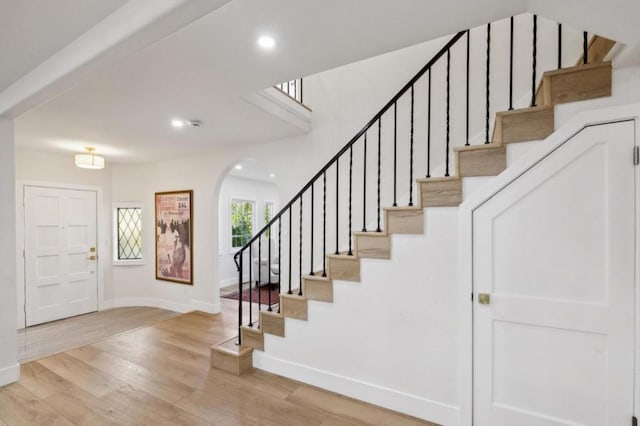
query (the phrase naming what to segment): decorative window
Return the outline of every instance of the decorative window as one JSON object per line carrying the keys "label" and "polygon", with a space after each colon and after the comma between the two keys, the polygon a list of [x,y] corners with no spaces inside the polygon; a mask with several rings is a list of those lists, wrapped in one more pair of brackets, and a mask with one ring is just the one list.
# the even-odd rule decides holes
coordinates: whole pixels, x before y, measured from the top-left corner
{"label": "decorative window", "polygon": [[143,264],[142,216],[142,206],[138,204],[121,204],[114,207],[114,249],[113,264]]}
{"label": "decorative window", "polygon": [[253,201],[232,199],[231,204],[231,236],[232,248],[239,248],[244,246],[252,238],[254,230],[255,217],[254,213],[255,209],[255,202]]}
{"label": "decorative window", "polygon": [[[275,203],[270,201],[266,201],[265,203],[264,212],[264,225],[266,226],[272,219],[275,213]],[[270,239],[270,229],[267,229],[266,233],[266,237]]]}

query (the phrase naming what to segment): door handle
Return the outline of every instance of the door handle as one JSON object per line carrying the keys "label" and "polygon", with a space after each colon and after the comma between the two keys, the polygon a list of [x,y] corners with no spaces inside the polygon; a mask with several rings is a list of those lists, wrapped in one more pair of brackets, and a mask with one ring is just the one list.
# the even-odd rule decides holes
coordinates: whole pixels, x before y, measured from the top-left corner
{"label": "door handle", "polygon": [[486,293],[479,293],[478,296],[478,302],[479,304],[488,305],[490,304],[490,294]]}
{"label": "door handle", "polygon": [[96,260],[97,258],[97,256],[96,255],[92,255],[88,257],[87,256],[87,260]]}

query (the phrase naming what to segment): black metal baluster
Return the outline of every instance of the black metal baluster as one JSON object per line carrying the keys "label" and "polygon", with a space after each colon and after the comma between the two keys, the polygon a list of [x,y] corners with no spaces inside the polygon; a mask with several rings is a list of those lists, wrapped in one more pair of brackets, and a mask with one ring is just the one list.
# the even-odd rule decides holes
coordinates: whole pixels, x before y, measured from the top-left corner
{"label": "black metal baluster", "polygon": [[381,203],[380,194],[381,172],[381,116],[378,120],[378,160],[377,183],[377,227],[376,232],[382,232],[380,225],[381,221]]}
{"label": "black metal baluster", "polygon": [[537,15],[533,14],[533,47],[532,51],[533,55],[532,65],[532,89],[531,106],[534,107],[536,106],[536,79],[537,57]]}
{"label": "black metal baluster", "polygon": [[300,198],[300,207],[299,230],[299,290],[298,295],[302,297],[302,271],[303,255],[302,257],[303,249],[303,196],[301,193]]}
{"label": "black metal baluster", "polygon": [[[261,296],[261,272],[262,268],[261,247],[261,240],[262,240],[261,236],[259,236],[258,241],[258,279],[257,283],[258,299],[258,309],[260,312],[262,303]],[[251,298],[249,303],[250,309],[251,307]],[[252,265],[252,259],[250,265],[251,267]],[[252,284],[250,281],[250,288]]]}
{"label": "black metal baluster", "polygon": [[430,178],[430,163],[431,141],[431,67],[428,71],[428,96],[427,127],[427,169],[426,178]]}
{"label": "black metal baluster", "polygon": [[487,43],[486,56],[486,105],[485,128],[485,144],[489,144],[489,126],[490,104],[490,46],[491,26],[490,22],[487,26],[487,38],[486,45]]}
{"label": "black metal baluster", "polygon": [[326,169],[323,173],[323,250],[322,254],[323,264],[323,270],[322,277],[326,277],[326,257],[327,253],[326,248]]}
{"label": "black metal baluster", "polygon": [[314,253],[314,230],[315,226],[314,219],[314,185],[315,181],[312,181],[311,186],[311,216],[310,239],[311,243],[310,252],[310,271],[309,275],[315,275],[313,267]]}
{"label": "black metal baluster", "polygon": [[586,64],[588,63],[588,35],[587,31],[584,31],[583,34],[583,64],[587,65]]}
{"label": "black metal baluster", "polygon": [[271,312],[272,310],[271,302],[272,298],[272,292],[271,285],[272,287],[271,276],[271,227],[270,223],[267,231],[268,253],[267,273],[268,275],[268,300],[269,298],[268,306],[268,311]]}
{"label": "black metal baluster", "polygon": [[[280,216],[278,220],[278,296],[281,292],[281,276],[282,272],[281,267],[281,228],[282,216]],[[278,303],[278,313],[280,313],[280,303]]]}
{"label": "black metal baluster", "polygon": [[512,15],[510,18],[510,45],[509,68],[509,110],[513,110],[513,59],[514,37],[514,18]]}
{"label": "black metal baluster", "polygon": [[410,160],[409,183],[409,201],[408,205],[413,207],[413,164],[414,142],[414,87],[412,84],[411,89],[411,98],[410,121]]}
{"label": "black metal baluster", "polygon": [[394,122],[393,129],[394,133],[393,156],[393,205],[394,207],[397,206],[397,102],[394,102]]}
{"label": "black metal baluster", "polygon": [[353,255],[352,248],[352,177],[353,155],[353,146],[351,144],[349,152],[349,185],[348,216],[348,225],[349,223],[348,232],[349,246],[348,253],[349,257]]}
{"label": "black metal baluster", "polygon": [[[466,56],[466,141],[465,146],[470,146],[469,137],[469,111],[470,89],[470,30],[467,30]],[[429,79],[429,87],[430,85],[430,77]],[[429,88],[429,95],[430,93],[430,86]],[[430,106],[430,99],[429,104]]]}
{"label": "black metal baluster", "polygon": [[288,290],[287,294],[292,294],[292,207],[290,204],[289,209],[289,260],[288,264],[289,264],[288,286]]}
{"label": "black metal baluster", "polygon": [[364,138],[363,171],[363,221],[362,232],[367,232],[366,225],[366,186],[367,179],[366,181],[367,158],[367,134],[365,131]]}
{"label": "black metal baluster", "polygon": [[450,176],[449,168],[450,158],[450,50],[447,50],[446,80],[446,147],[445,178]]}
{"label": "black metal baluster", "polygon": [[339,157],[336,160],[336,247],[335,254],[338,255],[339,253]]}
{"label": "black metal baluster", "polygon": [[238,294],[241,296],[238,299],[238,339],[237,344],[240,345],[242,344],[241,329],[242,325],[243,313],[242,296],[241,298],[242,293],[243,275],[243,254],[242,250],[239,254],[239,290]]}
{"label": "black metal baluster", "polygon": [[562,69],[562,24],[558,22],[558,69]]}
{"label": "black metal baluster", "polygon": [[[253,327],[252,316],[252,269],[250,266],[249,271],[249,324],[247,324],[251,327]],[[249,253],[250,265],[251,267],[252,253],[252,243],[249,247]],[[242,291],[241,290],[240,295],[242,295]]]}

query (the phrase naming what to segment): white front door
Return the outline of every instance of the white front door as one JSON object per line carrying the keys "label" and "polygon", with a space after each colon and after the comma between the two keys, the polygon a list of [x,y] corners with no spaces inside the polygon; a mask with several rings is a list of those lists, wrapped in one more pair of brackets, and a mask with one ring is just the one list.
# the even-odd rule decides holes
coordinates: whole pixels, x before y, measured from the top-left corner
{"label": "white front door", "polygon": [[25,214],[25,291],[26,325],[28,326],[90,312],[97,310],[96,196],[96,191],[73,190],[32,186],[24,186]]}
{"label": "white front door", "polygon": [[[474,314],[474,425],[481,426],[631,425],[633,410],[634,352],[634,266],[635,258],[634,169],[632,158],[634,139],[633,121],[589,127],[559,148],[475,211],[473,216]],[[490,300],[479,301],[481,293],[488,295]]]}

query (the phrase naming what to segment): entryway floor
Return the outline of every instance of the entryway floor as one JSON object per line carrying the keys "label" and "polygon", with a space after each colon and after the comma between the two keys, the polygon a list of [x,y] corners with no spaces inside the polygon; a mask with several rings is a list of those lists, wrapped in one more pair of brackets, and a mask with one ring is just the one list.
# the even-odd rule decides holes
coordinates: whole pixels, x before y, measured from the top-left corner
{"label": "entryway floor", "polygon": [[124,307],[105,310],[55,321],[18,330],[17,342],[18,348],[18,358],[21,363],[65,351],[101,340],[130,330],[149,325],[178,315],[178,313],[162,309],[149,307]]}

